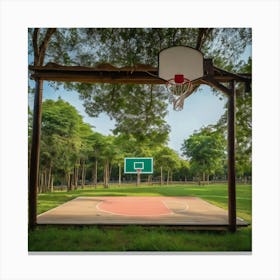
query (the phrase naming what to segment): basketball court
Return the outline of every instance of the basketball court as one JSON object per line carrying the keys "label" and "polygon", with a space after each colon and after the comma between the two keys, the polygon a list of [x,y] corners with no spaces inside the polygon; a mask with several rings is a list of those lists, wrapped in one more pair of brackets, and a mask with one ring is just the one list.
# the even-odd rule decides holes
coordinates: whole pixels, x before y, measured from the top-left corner
{"label": "basketball court", "polygon": [[[124,197],[104,196],[102,197],[78,197],[46,212],[38,215],[37,220],[38,224],[74,224],[121,225],[129,224],[150,225],[195,225],[193,226],[207,225],[228,226],[228,215],[227,211],[211,204],[200,198],[187,196],[181,197],[165,197],[161,196],[153,197]],[[237,217],[237,226],[244,226],[249,224]]]}

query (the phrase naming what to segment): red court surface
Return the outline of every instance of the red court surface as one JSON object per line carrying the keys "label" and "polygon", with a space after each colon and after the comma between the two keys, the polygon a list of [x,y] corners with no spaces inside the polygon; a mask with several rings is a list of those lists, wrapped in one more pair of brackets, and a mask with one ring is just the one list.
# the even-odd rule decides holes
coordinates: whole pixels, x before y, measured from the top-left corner
{"label": "red court surface", "polygon": [[[115,197],[105,196],[103,197],[79,197],[74,199],[48,211],[39,215],[37,219],[37,224],[89,224],[116,225],[120,224],[167,225],[228,225],[228,215],[227,211],[211,204],[200,198],[196,197]],[[242,226],[248,225],[241,219],[237,217],[237,225]]]}

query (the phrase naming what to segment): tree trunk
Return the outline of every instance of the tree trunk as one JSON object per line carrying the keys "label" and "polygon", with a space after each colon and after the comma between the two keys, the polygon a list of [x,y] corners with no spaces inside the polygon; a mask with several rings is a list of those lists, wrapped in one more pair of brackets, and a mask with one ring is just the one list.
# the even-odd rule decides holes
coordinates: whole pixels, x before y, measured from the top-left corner
{"label": "tree trunk", "polygon": [[160,184],[162,187],[163,181],[163,169],[161,165],[160,169],[161,173],[160,174]]}
{"label": "tree trunk", "polygon": [[103,186],[106,187],[106,164],[104,164],[103,173]]}
{"label": "tree trunk", "polygon": [[44,193],[48,192],[47,191],[47,182],[48,184],[47,176],[47,170],[45,170],[44,173],[44,186],[43,190],[44,188]]}
{"label": "tree trunk", "polygon": [[74,170],[73,175],[73,182],[74,188],[76,191],[77,187],[77,172],[78,174],[77,170],[77,166],[75,165],[74,169],[73,172]]}
{"label": "tree trunk", "polygon": [[44,189],[44,175],[42,170],[41,174],[40,178],[41,176],[40,183],[40,192],[43,193]]}
{"label": "tree trunk", "polygon": [[52,193],[54,191],[53,186],[53,182],[54,180],[52,175],[51,178],[51,184],[50,189]]}
{"label": "tree trunk", "polygon": [[76,170],[75,175],[75,189],[79,188],[78,187],[79,173],[80,169],[79,166],[76,166],[75,169]]}
{"label": "tree trunk", "polygon": [[109,187],[109,175],[110,171],[109,166],[109,162],[107,159],[104,164],[103,180],[104,187],[107,188]]}
{"label": "tree trunk", "polygon": [[74,179],[75,177],[73,173],[71,174],[70,172],[70,187],[73,192],[74,188]]}
{"label": "tree trunk", "polygon": [[119,175],[118,178],[119,176],[118,181],[119,181],[118,185],[121,186],[121,164],[118,165],[119,169]]}
{"label": "tree trunk", "polygon": [[81,187],[83,190],[83,188],[85,184],[85,160],[82,161],[82,166],[81,181]]}
{"label": "tree trunk", "polygon": [[168,168],[167,179],[166,185],[167,184],[168,186],[169,182],[169,174],[170,172]]}
{"label": "tree trunk", "polygon": [[110,178],[112,173],[113,164],[110,164],[110,161],[108,164],[108,184],[110,182]]}
{"label": "tree trunk", "polygon": [[98,169],[98,164],[97,159],[95,159],[93,173],[93,184],[95,188],[97,187],[97,183]]}
{"label": "tree trunk", "polygon": [[45,178],[46,180],[45,174],[45,170],[44,170],[41,172],[39,185],[40,185],[39,187],[40,193],[44,193],[45,191]]}
{"label": "tree trunk", "polygon": [[52,172],[52,165],[50,164],[48,172],[48,181],[47,186],[48,192],[51,188],[51,184]]}
{"label": "tree trunk", "polygon": [[107,165],[106,180],[106,186],[108,189],[109,186],[110,178],[111,168],[110,170],[110,165],[109,161],[107,161]]}
{"label": "tree trunk", "polygon": [[74,167],[73,182],[75,191],[78,187],[79,171],[79,164],[76,160],[76,163]]}
{"label": "tree trunk", "polygon": [[67,190],[70,191],[72,190],[72,188],[71,175],[69,171],[66,176],[67,182]]}
{"label": "tree trunk", "polygon": [[43,172],[40,172],[39,181],[38,187],[39,191],[39,193],[42,193],[43,191]]}

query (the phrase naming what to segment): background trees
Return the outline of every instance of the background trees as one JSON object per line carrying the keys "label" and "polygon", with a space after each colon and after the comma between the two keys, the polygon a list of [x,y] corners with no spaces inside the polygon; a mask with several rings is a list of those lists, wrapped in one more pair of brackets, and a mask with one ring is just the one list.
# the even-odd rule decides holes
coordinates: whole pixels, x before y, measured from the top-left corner
{"label": "background trees", "polygon": [[220,132],[215,130],[210,126],[200,130],[200,131],[193,134],[187,139],[183,142],[182,149],[183,155],[187,156],[190,160],[190,167],[193,174],[198,177],[199,181],[201,180],[205,182],[206,180],[209,181],[209,176],[214,175],[218,172],[222,172],[225,156],[226,146],[226,142],[223,136]]}
{"label": "background trees", "polygon": [[67,182],[67,186],[71,189],[73,184],[77,181],[77,174],[76,174],[79,163],[81,148],[81,132],[80,128],[82,123],[82,117],[77,112],[75,108],[68,103],[60,99],[57,101],[47,100],[43,103],[42,128],[42,134],[40,162],[41,184],[42,190],[51,188],[51,183],[53,180],[53,172],[55,171],[62,181],[62,174],[64,177],[64,181]]}
{"label": "background trees", "polygon": [[[43,101],[42,128],[41,146],[40,157],[40,177],[39,192],[53,191],[54,186],[66,185],[68,190],[76,189],[79,186],[83,187],[86,183],[92,185],[96,186],[98,182],[103,182],[104,187],[109,187],[110,180],[121,182],[124,177],[127,180],[131,180],[133,176],[123,174],[123,163],[124,157],[145,155],[146,156],[155,156],[155,179],[159,174],[161,184],[165,181],[168,183],[172,181],[172,175],[174,171],[180,172],[180,168],[183,166],[181,177],[186,175],[187,170],[182,162],[184,162],[177,153],[163,144],[159,140],[156,144],[153,137],[145,139],[143,142],[136,138],[133,133],[123,134],[116,136],[105,136],[96,132],[87,124],[83,122],[82,118],[78,113],[76,109],[67,102],[60,99],[56,101],[49,100]],[[152,178],[142,175],[147,180]],[[33,115],[30,113],[30,121]]]}

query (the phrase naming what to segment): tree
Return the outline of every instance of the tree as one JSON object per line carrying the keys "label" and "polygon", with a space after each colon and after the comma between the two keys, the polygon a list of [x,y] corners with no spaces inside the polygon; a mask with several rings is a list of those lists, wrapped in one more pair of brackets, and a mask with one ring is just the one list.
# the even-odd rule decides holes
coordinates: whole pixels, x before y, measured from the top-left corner
{"label": "tree", "polygon": [[118,149],[114,142],[114,137],[110,136],[105,136],[102,143],[103,144],[100,155],[104,165],[104,174],[103,179],[104,183],[104,187],[107,188],[109,187],[110,176],[111,172],[112,169],[111,169],[114,162],[118,157]]}
{"label": "tree", "polygon": [[[80,118],[79,130],[79,134],[81,141],[80,154],[79,154],[81,170],[81,187],[83,188],[85,184],[87,162],[89,159],[89,155],[92,151],[92,143],[91,138],[92,140],[93,132],[91,127],[89,124],[85,123]],[[78,180],[79,172],[76,172],[76,180],[75,178],[76,185],[78,184]]]}
{"label": "tree", "polygon": [[215,131],[212,126],[208,126],[193,134],[187,139],[185,139],[181,149],[184,156],[190,157],[190,164],[191,170],[199,176],[199,182],[202,178],[202,182],[206,181],[206,175],[209,182],[209,175],[212,175],[223,167],[223,163],[225,155],[225,140],[223,135],[217,131]]}
{"label": "tree", "polygon": [[180,168],[180,160],[178,155],[175,151],[168,147],[164,146],[157,150],[154,155],[154,161],[155,169],[160,170],[160,183],[162,186],[164,179],[163,172],[167,172],[166,180],[166,184],[169,184],[170,181],[172,181],[172,172]]}
{"label": "tree", "polygon": [[41,154],[40,158],[41,184],[45,189],[41,191],[46,191],[50,186],[50,182],[52,181],[53,171],[53,167],[59,173],[64,173],[67,181],[68,189],[70,189],[72,185],[71,180],[71,176],[73,173],[73,168],[77,161],[81,147],[80,129],[80,125],[82,121],[81,117],[77,112],[75,108],[68,103],[60,99],[58,101],[46,100],[43,104],[42,127]]}
{"label": "tree", "polygon": [[90,137],[90,141],[91,151],[89,154],[89,160],[91,161],[92,165],[92,180],[94,187],[97,187],[98,177],[98,162],[101,161],[102,151],[104,144],[104,136],[101,134],[97,132],[94,132]]}
{"label": "tree", "polygon": [[180,158],[179,161],[179,168],[176,170],[175,170],[173,174],[176,181],[185,181],[185,182],[189,179],[190,173],[190,165],[189,161],[188,161],[184,159]]}

